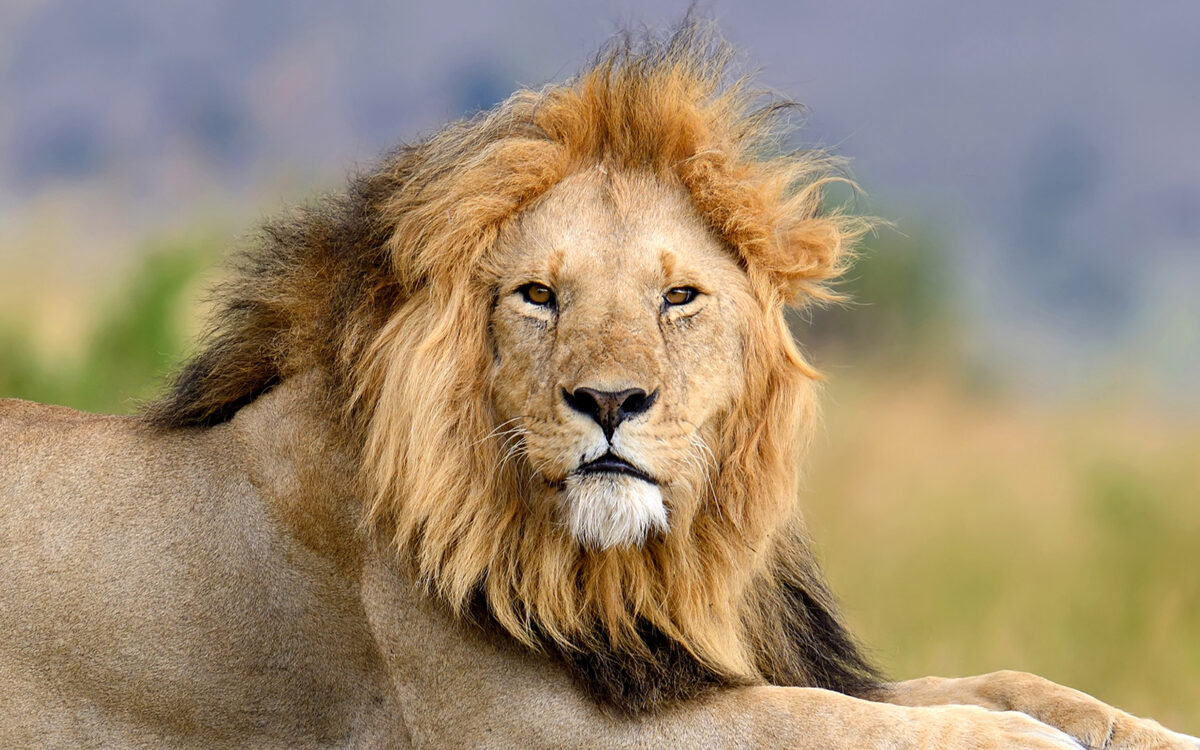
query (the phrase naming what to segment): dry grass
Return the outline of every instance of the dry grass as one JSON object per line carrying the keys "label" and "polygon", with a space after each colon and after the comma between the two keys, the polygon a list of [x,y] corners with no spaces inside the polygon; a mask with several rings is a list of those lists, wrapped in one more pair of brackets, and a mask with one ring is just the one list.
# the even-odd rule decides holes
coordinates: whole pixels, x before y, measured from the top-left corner
{"label": "dry grass", "polygon": [[1153,410],[1116,402],[1050,410],[1012,399],[975,397],[941,378],[883,376],[835,381],[827,391],[827,427],[811,459],[806,502],[808,520],[829,574],[855,628],[895,678],[926,674],[961,675],[1009,667],[1034,671],[1185,731],[1200,732],[1200,532],[1200,420],[1153,415]]}

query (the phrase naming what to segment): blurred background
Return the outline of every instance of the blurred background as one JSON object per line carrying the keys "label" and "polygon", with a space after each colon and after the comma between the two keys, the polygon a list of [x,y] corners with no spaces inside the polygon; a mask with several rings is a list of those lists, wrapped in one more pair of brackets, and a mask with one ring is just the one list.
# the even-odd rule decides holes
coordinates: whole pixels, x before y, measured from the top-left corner
{"label": "blurred background", "polygon": [[[1010,667],[1034,671],[1200,735],[1200,237],[1200,5],[1188,0],[1142,4],[1003,2],[822,3],[792,0],[716,0],[700,7],[741,50],[762,84],[809,105],[794,146],[825,146],[854,159],[853,174],[869,194],[853,207],[894,222],[874,235],[846,285],[855,303],[794,317],[797,335],[826,374],[826,423],[809,464],[805,502],[812,534],[853,626],[892,676],[957,675]],[[666,27],[683,17],[687,2],[380,2],[7,0],[0,8],[0,393],[101,411],[134,412],[195,343],[222,251],[243,242],[262,218],[339,186],[390,146],[419,139],[447,121],[493,105],[519,86],[536,86],[571,75],[620,27]]]}

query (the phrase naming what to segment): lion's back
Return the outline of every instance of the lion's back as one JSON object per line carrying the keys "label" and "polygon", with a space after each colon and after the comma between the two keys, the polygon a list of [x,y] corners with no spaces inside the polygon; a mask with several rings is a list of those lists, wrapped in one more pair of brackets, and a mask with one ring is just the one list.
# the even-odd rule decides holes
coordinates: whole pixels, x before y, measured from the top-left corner
{"label": "lion's back", "polygon": [[[232,746],[264,732],[294,746],[318,744],[348,733],[347,716],[370,715],[383,686],[378,668],[368,656],[365,627],[341,614],[353,610],[353,591],[282,534],[245,469],[244,450],[228,429],[162,430],[133,417],[102,416],[14,400],[1,400],[0,411],[0,633],[0,745],[71,745],[138,746],[189,745],[188,737],[221,738]],[[341,640],[320,633],[312,621],[347,621]],[[337,670],[312,668],[328,653]],[[112,695],[124,696],[119,707],[104,703]],[[324,611],[325,620],[296,615]]]}
{"label": "lion's back", "polygon": [[104,415],[95,415],[62,406],[50,405],[10,398],[0,398],[0,456],[5,457],[0,467],[0,477],[12,478],[14,466],[35,459],[39,456],[61,451],[69,434],[83,425],[120,422],[123,418]]}
{"label": "lion's back", "polygon": [[[92,414],[69,408],[12,399],[0,399],[0,518],[0,530],[39,519],[46,521],[55,518],[81,523],[94,515],[112,515],[115,509],[103,506],[148,492],[147,477],[162,468],[163,446],[137,418]],[[11,543],[20,547],[22,539],[11,539]],[[11,553],[13,546],[5,545],[4,550]]]}

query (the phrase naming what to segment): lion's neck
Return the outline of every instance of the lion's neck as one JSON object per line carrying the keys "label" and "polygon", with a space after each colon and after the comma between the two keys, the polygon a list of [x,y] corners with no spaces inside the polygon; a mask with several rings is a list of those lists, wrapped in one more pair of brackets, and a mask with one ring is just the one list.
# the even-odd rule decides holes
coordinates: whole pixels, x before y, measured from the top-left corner
{"label": "lion's neck", "polygon": [[362,556],[362,508],[357,492],[357,464],[353,446],[345,440],[335,412],[328,406],[330,389],[327,378],[315,370],[289,378],[239,411],[229,426],[244,447],[249,478],[273,512],[299,542],[345,566],[357,567]]}

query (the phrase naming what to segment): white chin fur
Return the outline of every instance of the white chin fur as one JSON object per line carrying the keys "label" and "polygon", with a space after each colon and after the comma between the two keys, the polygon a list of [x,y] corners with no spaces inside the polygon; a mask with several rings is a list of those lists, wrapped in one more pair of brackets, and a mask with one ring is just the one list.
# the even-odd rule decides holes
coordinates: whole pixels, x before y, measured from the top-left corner
{"label": "white chin fur", "polygon": [[659,486],[635,478],[618,474],[593,474],[568,476],[565,488],[565,511],[569,528],[574,537],[584,544],[602,549],[623,545],[637,546],[641,544],[652,531],[664,531],[667,527],[667,516]]}

